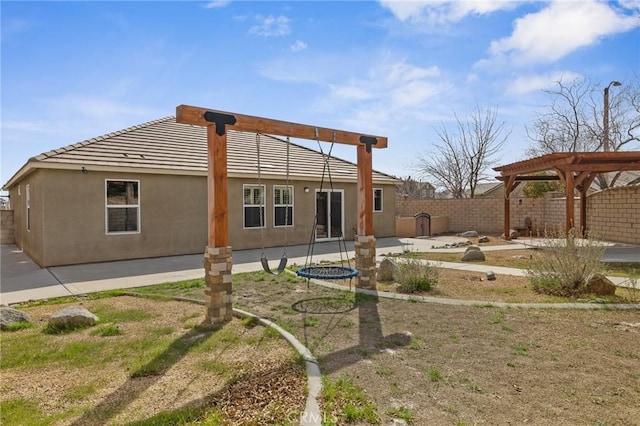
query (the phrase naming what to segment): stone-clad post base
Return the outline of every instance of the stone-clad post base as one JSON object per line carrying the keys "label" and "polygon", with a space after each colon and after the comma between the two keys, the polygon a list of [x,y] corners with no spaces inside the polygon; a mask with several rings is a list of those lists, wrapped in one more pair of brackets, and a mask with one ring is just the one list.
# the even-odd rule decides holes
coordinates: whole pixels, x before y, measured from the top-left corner
{"label": "stone-clad post base", "polygon": [[205,275],[205,299],[206,313],[205,324],[220,324],[232,321],[232,250],[230,246],[224,247],[218,247],[208,246],[205,251],[204,257]]}
{"label": "stone-clad post base", "polygon": [[361,288],[376,289],[376,275],[377,271],[376,262],[376,251],[375,236],[356,236],[355,245],[355,260],[356,268],[359,272],[356,283],[356,288]]}

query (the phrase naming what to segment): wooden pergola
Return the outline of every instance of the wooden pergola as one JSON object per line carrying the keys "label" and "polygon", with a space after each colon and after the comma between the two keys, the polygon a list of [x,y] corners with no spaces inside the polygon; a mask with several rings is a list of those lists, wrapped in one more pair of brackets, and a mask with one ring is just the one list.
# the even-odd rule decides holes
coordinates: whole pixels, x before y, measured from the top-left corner
{"label": "wooden pergola", "polygon": [[212,324],[230,322],[232,312],[231,293],[232,249],[229,245],[229,228],[227,150],[227,130],[251,132],[352,145],[357,148],[357,239],[355,243],[356,266],[359,271],[356,285],[364,287],[375,286],[375,241],[373,231],[372,148],[387,148],[387,138],[383,137],[320,127],[185,105],[179,105],[176,109],[176,122],[206,127],[207,131],[208,171],[207,177],[208,197],[208,245],[204,255],[206,322]]}
{"label": "wooden pergola", "polygon": [[[586,196],[589,188],[598,174],[603,173],[634,170],[640,170],[640,152],[636,151],[628,152],[558,152],[494,168],[494,170],[501,174],[497,179],[503,181],[505,185],[504,200],[504,220],[505,238],[509,239],[510,223],[510,205],[509,198],[510,194],[521,182],[562,180],[566,189],[566,233],[575,226],[574,209],[574,195],[577,190],[580,196],[580,224],[583,232],[587,230],[586,207]],[[534,175],[535,173],[553,171],[555,175]]]}

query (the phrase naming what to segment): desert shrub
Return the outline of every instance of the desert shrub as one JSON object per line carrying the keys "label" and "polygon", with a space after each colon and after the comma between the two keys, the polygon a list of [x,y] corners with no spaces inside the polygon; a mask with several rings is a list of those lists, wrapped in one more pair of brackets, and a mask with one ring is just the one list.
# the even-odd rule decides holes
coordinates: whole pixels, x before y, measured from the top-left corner
{"label": "desert shrub", "polygon": [[603,274],[604,268],[601,259],[604,252],[604,246],[592,235],[586,235],[581,238],[575,229],[571,229],[565,238],[558,235],[546,236],[545,247],[537,252],[528,271],[529,278],[535,291],[542,293],[560,296],[571,297],[585,293],[588,282],[597,274]]}
{"label": "desert shrub", "polygon": [[398,269],[394,272],[394,280],[399,283],[398,291],[405,293],[412,293],[422,291],[428,291],[437,284],[438,278],[438,273],[437,269],[415,258],[406,258],[397,262]]}

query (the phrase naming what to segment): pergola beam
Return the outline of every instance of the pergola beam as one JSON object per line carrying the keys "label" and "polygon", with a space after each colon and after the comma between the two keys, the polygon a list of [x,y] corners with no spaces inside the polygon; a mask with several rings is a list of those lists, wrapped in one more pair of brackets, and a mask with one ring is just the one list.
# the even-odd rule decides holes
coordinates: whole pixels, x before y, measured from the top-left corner
{"label": "pergola beam", "polygon": [[[176,110],[176,122],[202,126],[220,125],[211,120],[218,118],[222,120],[218,122],[224,124],[226,128],[234,130],[290,137],[303,139],[314,140],[359,146],[364,145],[375,148],[387,148],[388,141],[386,137],[380,136],[365,135],[358,133],[277,120],[239,114],[185,105],[179,105]],[[223,121],[227,117],[233,117],[233,120]],[[215,131],[220,132],[220,128]]]}

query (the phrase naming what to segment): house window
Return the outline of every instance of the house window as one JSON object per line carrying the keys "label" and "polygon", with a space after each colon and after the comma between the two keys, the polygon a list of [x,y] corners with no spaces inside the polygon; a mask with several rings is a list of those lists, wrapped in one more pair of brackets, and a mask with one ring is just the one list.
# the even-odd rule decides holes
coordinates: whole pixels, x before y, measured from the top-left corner
{"label": "house window", "polygon": [[264,197],[265,189],[264,185],[243,185],[243,194],[244,228],[260,228],[265,226],[265,201]]}
{"label": "house window", "polygon": [[107,180],[105,193],[106,195],[106,234],[127,233],[136,233],[140,231],[140,210],[139,181]]}
{"label": "house window", "polygon": [[373,211],[376,212],[381,212],[383,208],[383,192],[381,188],[374,188],[373,193],[374,191],[373,202]]}
{"label": "house window", "polygon": [[274,185],[274,192],[273,200],[274,206],[274,227],[293,226],[293,186],[282,186]]}
{"label": "house window", "polygon": [[27,231],[31,231],[31,224],[30,203],[30,186],[28,183],[26,186],[26,192],[25,196],[26,202],[26,227]]}

